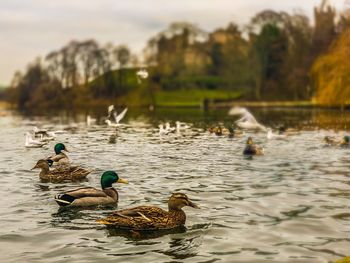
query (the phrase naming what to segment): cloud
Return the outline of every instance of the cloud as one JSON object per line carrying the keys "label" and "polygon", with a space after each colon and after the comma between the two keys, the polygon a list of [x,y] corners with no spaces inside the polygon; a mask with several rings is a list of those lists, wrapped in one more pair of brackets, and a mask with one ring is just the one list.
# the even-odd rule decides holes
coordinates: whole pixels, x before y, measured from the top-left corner
{"label": "cloud", "polygon": [[[312,8],[321,0],[296,0],[292,1],[272,0],[190,0],[130,0],[126,1],[108,0],[61,0],[57,1],[37,0],[2,0],[0,4],[0,30],[2,38],[0,45],[0,83],[9,83],[15,70],[24,68],[26,64],[39,55],[44,56],[49,52],[59,48],[71,40],[93,38],[102,43],[111,42],[116,44],[123,43],[127,44],[135,51],[140,51],[145,45],[147,40],[174,21],[186,21],[194,23],[206,30],[212,30],[218,27],[226,26],[231,20],[241,24],[247,23],[254,14],[264,9],[270,9],[291,11],[297,8],[305,10],[308,15],[312,16]],[[342,6],[343,0],[333,0],[338,8]]]}

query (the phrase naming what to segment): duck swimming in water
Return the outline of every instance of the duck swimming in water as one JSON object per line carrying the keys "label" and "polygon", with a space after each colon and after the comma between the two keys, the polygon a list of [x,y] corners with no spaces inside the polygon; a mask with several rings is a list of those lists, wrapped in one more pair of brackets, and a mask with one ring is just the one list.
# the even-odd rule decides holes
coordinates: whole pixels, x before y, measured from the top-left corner
{"label": "duck swimming in water", "polygon": [[59,206],[65,207],[66,206],[73,206],[75,207],[101,205],[112,205],[118,203],[118,193],[116,189],[112,187],[112,183],[123,183],[127,184],[129,182],[119,177],[117,173],[113,171],[107,171],[102,174],[101,179],[101,184],[102,190],[91,187],[85,187],[79,188],[62,193],[56,195],[55,200]]}
{"label": "duck swimming in water", "polygon": [[246,146],[243,152],[244,155],[264,155],[263,148],[254,144],[252,137],[248,137],[246,144]]}
{"label": "duck swimming in water", "polygon": [[344,136],[342,140],[341,140],[339,144],[341,145],[339,146],[345,147],[349,147],[350,145],[350,136],[346,135],[347,136]]}
{"label": "duck swimming in water", "polygon": [[45,182],[51,182],[58,183],[66,181],[77,181],[85,179],[86,177],[91,171],[80,167],[76,166],[61,165],[56,168],[52,170],[50,170],[49,164],[47,160],[41,160],[38,161],[36,165],[30,170],[33,170],[38,168],[42,169],[39,175],[40,179]]}
{"label": "duck swimming in water", "polygon": [[168,212],[162,209],[154,206],[139,206],[134,208],[121,210],[115,212],[111,215],[105,218],[98,221],[99,223],[115,227],[115,228],[144,231],[147,230],[166,230],[176,228],[184,225],[186,221],[186,215],[182,208],[188,206],[195,208],[200,208],[191,201],[190,201],[186,194],[180,193],[173,193],[168,201]]}
{"label": "duck swimming in water", "polygon": [[69,165],[70,162],[68,157],[63,151],[69,152],[66,148],[66,146],[62,143],[58,143],[54,146],[54,150],[55,154],[46,159],[48,160],[49,166],[56,165],[60,165],[64,164],[65,165]]}

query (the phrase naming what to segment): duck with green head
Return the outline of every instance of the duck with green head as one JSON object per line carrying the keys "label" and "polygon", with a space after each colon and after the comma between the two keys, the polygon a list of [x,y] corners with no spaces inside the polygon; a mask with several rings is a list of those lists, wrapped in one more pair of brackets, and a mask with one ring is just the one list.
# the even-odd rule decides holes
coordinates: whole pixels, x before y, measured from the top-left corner
{"label": "duck with green head", "polygon": [[61,165],[54,169],[50,170],[49,164],[47,160],[41,159],[36,164],[31,170],[36,169],[41,169],[41,172],[39,174],[40,179],[45,182],[52,182],[57,183],[67,181],[77,181],[85,179],[86,177],[91,171],[77,166]]}
{"label": "duck with green head", "polygon": [[112,187],[113,183],[127,183],[129,182],[119,177],[117,173],[113,171],[107,171],[102,174],[101,179],[101,184],[102,190],[91,187],[87,187],[79,188],[62,193],[56,195],[55,200],[59,206],[63,207],[70,206],[80,207],[84,206],[105,205],[112,205],[118,203],[118,193],[116,189]]}
{"label": "duck with green head", "polygon": [[200,208],[188,198],[186,194],[180,193],[173,193],[168,201],[168,211],[162,209],[154,206],[140,206],[129,209],[127,209],[116,211],[112,214],[104,219],[98,220],[99,223],[121,229],[125,229],[142,231],[151,230],[167,230],[182,226],[186,223],[186,215],[182,208],[188,206],[195,208]]}
{"label": "duck with green head", "polygon": [[263,148],[254,144],[252,137],[248,137],[246,144],[246,146],[243,152],[244,155],[263,155]]}
{"label": "duck with green head", "polygon": [[69,152],[66,147],[63,143],[57,143],[54,147],[55,154],[53,155],[46,159],[48,160],[49,166],[58,165],[68,165],[70,162],[68,156],[63,152]]}

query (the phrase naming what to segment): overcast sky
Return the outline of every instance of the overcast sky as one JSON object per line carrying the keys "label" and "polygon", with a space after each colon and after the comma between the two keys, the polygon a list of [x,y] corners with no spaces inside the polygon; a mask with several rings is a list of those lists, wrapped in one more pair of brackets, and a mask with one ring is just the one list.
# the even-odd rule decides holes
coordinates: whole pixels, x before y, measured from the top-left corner
{"label": "overcast sky", "polygon": [[[72,39],[80,40],[92,38],[103,44],[109,42],[116,44],[128,44],[134,52],[140,52],[148,39],[168,26],[173,21],[186,21],[191,22],[208,31],[227,25],[231,21],[241,24],[247,23],[254,14],[264,9],[284,10],[290,12],[297,10],[302,10],[311,17],[314,6],[319,4],[322,0],[188,0],[64,0],[0,0],[0,84],[8,84],[16,70],[24,70],[26,65],[38,56],[45,56],[48,52],[60,48]],[[339,10],[343,8],[345,0],[330,0]]]}

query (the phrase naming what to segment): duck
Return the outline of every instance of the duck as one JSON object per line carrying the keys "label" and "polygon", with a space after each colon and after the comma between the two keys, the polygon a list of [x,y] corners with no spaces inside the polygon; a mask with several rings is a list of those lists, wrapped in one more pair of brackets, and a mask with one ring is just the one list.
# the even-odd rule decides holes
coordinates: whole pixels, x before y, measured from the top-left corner
{"label": "duck", "polygon": [[350,145],[350,136],[346,135],[346,137],[345,135],[341,141],[340,141],[339,145],[343,147],[349,147]]}
{"label": "duck", "polygon": [[232,128],[234,127],[229,127],[228,130],[228,136],[229,138],[242,137],[244,134],[244,132],[240,130],[236,129]]}
{"label": "duck", "polygon": [[25,141],[25,147],[28,148],[39,148],[45,145],[46,143],[47,145],[47,142],[39,140],[37,140],[33,139],[33,138],[29,132],[26,132]]}
{"label": "duck", "polygon": [[254,144],[252,137],[248,137],[246,144],[246,146],[243,152],[244,155],[263,155],[264,153],[263,148]]}
{"label": "duck", "polygon": [[198,209],[199,207],[189,199],[187,195],[183,193],[173,193],[168,200],[168,211],[167,211],[155,206],[140,206],[128,209],[121,210],[113,212],[111,215],[97,221],[99,223],[121,229],[126,229],[135,231],[166,230],[177,228],[185,225],[186,219],[186,215],[182,208],[188,206]]}
{"label": "duck", "polygon": [[214,127],[209,127],[208,130],[211,134],[213,133],[217,136],[222,136],[225,130],[226,132],[226,129],[224,129],[220,126],[216,126]]}
{"label": "duck", "polygon": [[63,151],[69,152],[66,147],[63,143],[58,143],[54,146],[54,150],[55,154],[46,159],[48,160],[49,166],[58,165],[63,165],[61,164],[68,165],[69,165],[70,162],[68,157]]}
{"label": "duck", "polygon": [[39,173],[39,177],[42,181],[46,182],[61,183],[59,182],[70,181],[77,181],[85,179],[86,177],[91,171],[77,166],[61,165],[56,168],[52,170],[50,170],[50,168],[49,164],[47,160],[41,159],[36,164],[31,170],[37,169],[41,168],[41,172]]}
{"label": "duck", "polygon": [[75,207],[79,207],[101,205],[114,205],[118,203],[119,196],[117,190],[111,186],[114,183],[119,183],[128,184],[128,181],[119,177],[115,171],[106,171],[102,174],[100,182],[102,190],[92,187],[84,187],[75,189],[62,193],[57,194],[54,199],[60,207],[68,207],[66,206]]}

